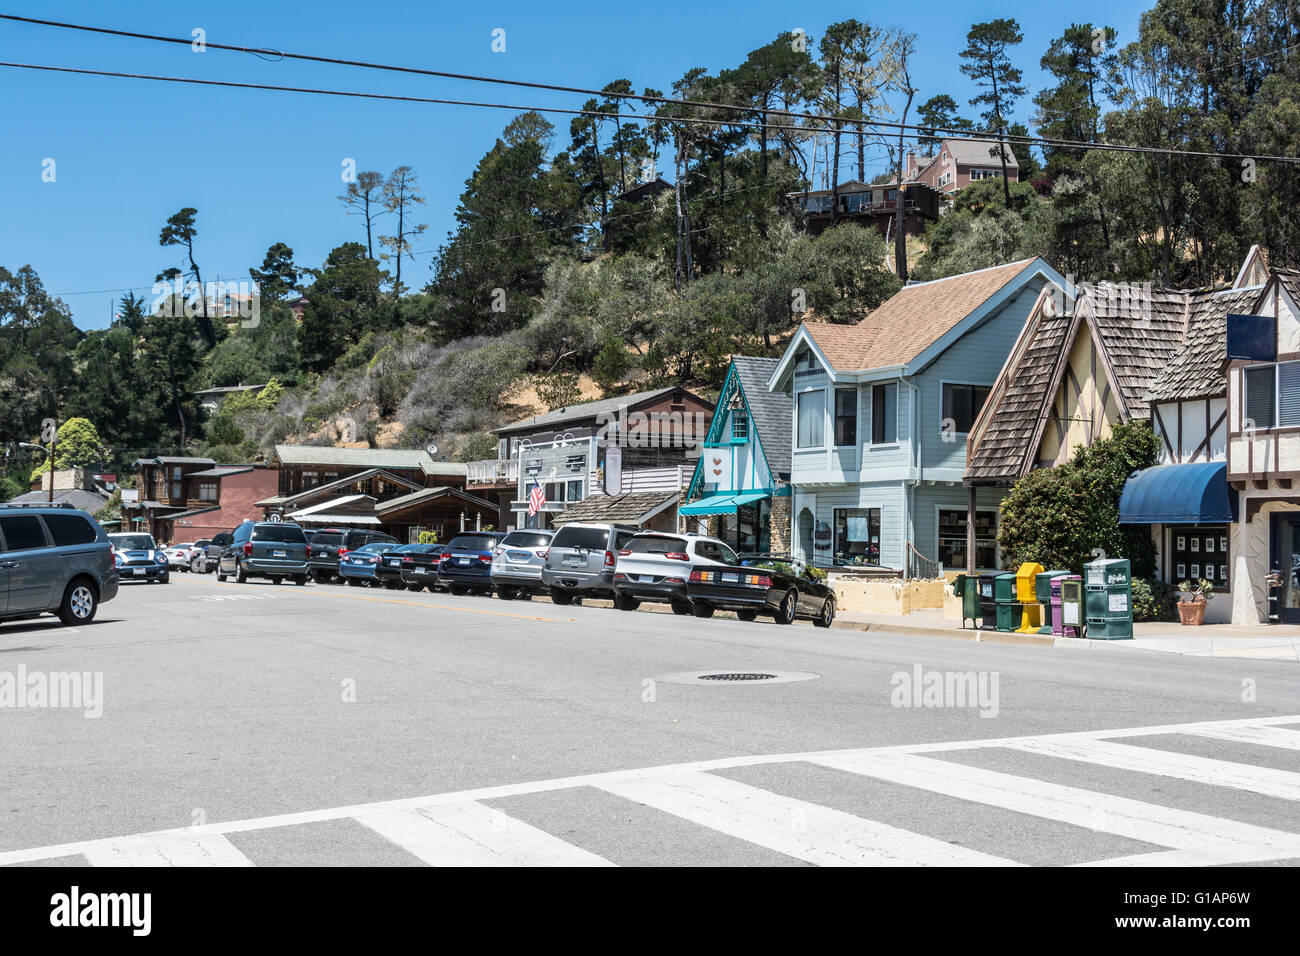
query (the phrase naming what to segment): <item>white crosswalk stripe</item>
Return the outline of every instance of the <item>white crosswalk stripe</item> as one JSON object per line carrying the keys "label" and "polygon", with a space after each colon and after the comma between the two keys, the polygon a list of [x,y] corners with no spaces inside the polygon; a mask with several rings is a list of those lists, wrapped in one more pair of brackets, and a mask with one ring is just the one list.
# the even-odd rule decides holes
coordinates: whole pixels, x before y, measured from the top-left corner
{"label": "white crosswalk stripe", "polygon": [[1016,865],[1011,861],[868,820],[830,808],[774,794],[764,790],[710,774],[691,773],[644,780],[615,782],[601,785],[601,789],[797,859],[823,866],[969,866]]}
{"label": "white crosswalk stripe", "polygon": [[91,866],[143,867],[172,866],[254,866],[251,862],[220,833],[188,833],[184,831],[168,831],[161,833],[100,841],[83,852]]}
{"label": "white crosswalk stripe", "polygon": [[492,808],[471,801],[418,809],[389,811],[356,817],[358,821],[419,859],[435,866],[612,866],[608,861]]}
{"label": "white crosswalk stripe", "polygon": [[[744,756],[602,773],[278,815],[0,853],[0,866],[81,855],[93,866],[248,866],[257,864],[257,852],[242,853],[228,837],[251,831],[290,833],[303,825],[352,820],[419,861],[434,865],[497,866],[611,866],[611,860],[512,815],[511,798],[591,788],[692,824],[800,861],[819,865],[996,866],[1022,862],[978,850],[724,777],[720,771],[778,765],[796,779],[800,764],[809,764],[883,782],[1145,843],[1154,849],[1081,865],[1132,866],[1185,866],[1259,862],[1300,858],[1300,834],[1219,816],[1179,809],[1040,779],[1053,773],[1045,763],[1024,774],[1005,773],[942,758],[947,754],[1018,751],[1047,758],[1213,786],[1241,801],[1252,795],[1300,801],[1300,773],[1254,765],[1258,746],[1300,750],[1300,733],[1283,725],[1300,723],[1294,716],[894,746],[845,751]],[[1162,749],[1159,738],[1186,733],[1233,745],[1233,761]],[[1142,745],[1119,742],[1143,737]]]}
{"label": "white crosswalk stripe", "polygon": [[1039,740],[1012,745],[1014,749],[1056,758],[1079,761],[1120,769],[1177,778],[1189,781],[1243,790],[1290,800],[1300,800],[1300,773],[1291,772],[1145,747],[1139,747],[1102,740],[1080,741]]}
{"label": "white crosswalk stripe", "polygon": [[893,753],[823,757],[814,762],[830,767],[962,799],[1179,850],[1195,850],[1220,863],[1260,861],[1300,856],[1300,834],[1294,834],[1140,801],[916,755]]}

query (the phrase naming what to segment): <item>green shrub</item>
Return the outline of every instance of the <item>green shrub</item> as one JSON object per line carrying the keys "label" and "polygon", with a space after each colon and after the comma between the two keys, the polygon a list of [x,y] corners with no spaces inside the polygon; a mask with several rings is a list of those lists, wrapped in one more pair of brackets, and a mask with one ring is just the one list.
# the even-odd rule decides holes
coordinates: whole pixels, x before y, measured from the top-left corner
{"label": "green shrub", "polygon": [[423,530],[418,533],[418,543],[423,544],[438,544],[438,536],[436,532]]}
{"label": "green shrub", "polygon": [[1162,621],[1178,621],[1177,607],[1178,599],[1178,590],[1172,585],[1156,579],[1133,577],[1131,584],[1133,616],[1135,622]]}

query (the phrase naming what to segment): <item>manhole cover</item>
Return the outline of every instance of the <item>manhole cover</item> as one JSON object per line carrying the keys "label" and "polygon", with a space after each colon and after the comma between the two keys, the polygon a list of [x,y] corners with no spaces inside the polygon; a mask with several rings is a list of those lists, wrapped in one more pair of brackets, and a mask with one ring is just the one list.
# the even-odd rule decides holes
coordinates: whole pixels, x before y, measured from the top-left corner
{"label": "manhole cover", "polygon": [[778,675],[763,673],[743,672],[739,673],[721,673],[700,675],[698,680],[731,682],[752,681],[763,681],[776,679]]}
{"label": "manhole cover", "polygon": [[702,683],[712,685],[764,683],[773,684],[811,680],[817,679],[820,675],[807,672],[779,671],[730,671],[718,669],[711,669],[661,675],[655,676],[654,681],[698,686]]}

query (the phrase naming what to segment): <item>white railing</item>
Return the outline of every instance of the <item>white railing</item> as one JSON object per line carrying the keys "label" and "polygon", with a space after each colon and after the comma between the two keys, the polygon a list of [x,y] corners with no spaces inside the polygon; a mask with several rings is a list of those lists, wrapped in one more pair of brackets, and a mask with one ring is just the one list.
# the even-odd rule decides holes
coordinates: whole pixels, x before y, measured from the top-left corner
{"label": "white railing", "polygon": [[519,474],[520,459],[516,458],[508,460],[488,460],[471,462],[467,463],[467,481],[468,485],[507,482],[517,482]]}

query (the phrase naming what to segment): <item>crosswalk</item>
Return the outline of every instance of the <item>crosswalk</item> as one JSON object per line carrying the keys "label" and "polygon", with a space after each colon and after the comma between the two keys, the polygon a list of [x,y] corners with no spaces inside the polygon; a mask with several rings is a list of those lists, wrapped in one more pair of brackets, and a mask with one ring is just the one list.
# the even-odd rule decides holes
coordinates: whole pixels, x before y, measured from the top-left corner
{"label": "crosswalk", "polygon": [[[841,802],[857,788],[894,788],[897,802],[947,799],[971,810],[1039,821],[1055,839],[1071,842],[1095,834],[1138,852],[1104,854],[1077,865],[1133,866],[1214,865],[1300,860],[1300,773],[1276,767],[1300,747],[1300,715],[1289,716],[792,754],[758,755],[586,775],[1,852],[0,866],[78,857],[93,866],[258,866],[258,841],[243,836],[257,832],[283,834],[314,824],[342,823],[400,850],[412,862],[438,866],[611,866],[640,862],[593,849],[596,841],[570,822],[552,831],[513,808],[515,798],[550,798],[551,805],[600,796],[662,823],[706,829],[719,839],[768,852],[780,859],[822,866],[1025,866],[1014,843],[995,852],[945,837],[936,821],[922,815],[905,826],[844,809],[734,778],[747,772],[779,772],[785,780],[830,773]],[[1223,797],[1212,814],[1062,782],[1058,770],[1083,767],[1091,773],[1118,772],[1166,781],[1150,792],[1163,794],[1183,785],[1206,788]],[[1178,750],[1177,738],[1214,742],[1214,753],[1230,748],[1232,760]],[[980,757],[1027,759],[1035,771],[1011,773],[981,765]],[[1233,799],[1280,801],[1261,824],[1259,813],[1238,812]]]}

